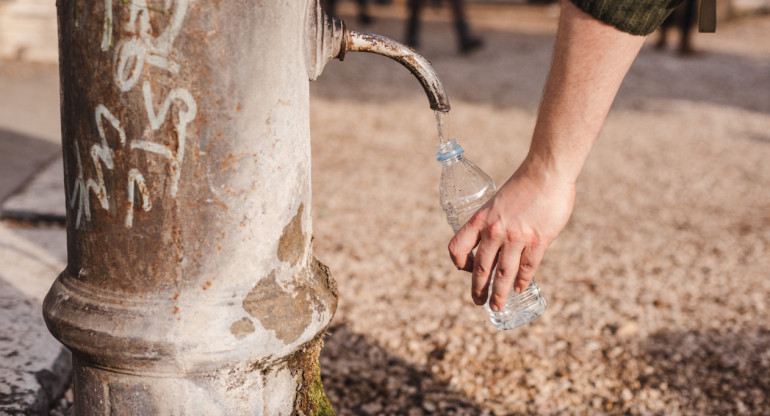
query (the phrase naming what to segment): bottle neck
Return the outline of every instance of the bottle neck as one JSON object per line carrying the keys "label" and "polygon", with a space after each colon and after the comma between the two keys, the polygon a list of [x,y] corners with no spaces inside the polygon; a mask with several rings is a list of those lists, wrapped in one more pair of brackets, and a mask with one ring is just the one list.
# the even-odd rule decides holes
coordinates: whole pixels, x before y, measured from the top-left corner
{"label": "bottle neck", "polygon": [[438,162],[445,166],[455,163],[463,159],[463,155],[464,151],[454,138],[453,140],[443,143],[436,147],[436,158]]}
{"label": "bottle neck", "polygon": [[439,161],[440,162],[442,166],[447,166],[458,162],[465,158],[462,154],[458,154],[450,157],[446,159]]}

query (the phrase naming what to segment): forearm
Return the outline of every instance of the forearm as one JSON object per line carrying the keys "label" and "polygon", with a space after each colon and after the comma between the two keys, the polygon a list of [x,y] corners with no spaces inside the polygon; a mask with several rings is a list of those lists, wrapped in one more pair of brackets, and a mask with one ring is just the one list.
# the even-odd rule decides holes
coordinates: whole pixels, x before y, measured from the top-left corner
{"label": "forearm", "polygon": [[618,89],[630,66],[644,42],[644,37],[631,35],[599,21],[579,9],[569,1],[563,0],[562,9],[556,41],[553,61],[541,104],[529,154],[524,167],[536,167],[538,171],[558,179],[574,183],[603,124]]}
{"label": "forearm", "polygon": [[[580,10],[569,1],[563,0],[562,9],[551,70],[546,85],[529,153],[520,167],[500,189],[456,234],[449,244],[450,255],[458,268],[472,271],[472,296],[476,304],[483,304],[487,297],[492,270],[496,270],[489,304],[492,311],[500,311],[512,287],[518,293],[522,293],[530,284],[546,250],[566,225],[574,204],[576,179],[599,132],[621,83],[644,41],[643,36],[634,36],[602,22]],[[475,259],[468,256],[477,245]]]}

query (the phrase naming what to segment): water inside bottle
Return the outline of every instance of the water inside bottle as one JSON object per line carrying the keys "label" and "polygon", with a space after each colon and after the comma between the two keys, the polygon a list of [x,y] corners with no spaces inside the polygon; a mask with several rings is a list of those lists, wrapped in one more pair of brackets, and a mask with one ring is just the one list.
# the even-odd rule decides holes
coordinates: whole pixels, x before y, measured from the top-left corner
{"label": "water inside bottle", "polygon": [[542,315],[547,307],[545,299],[540,294],[540,289],[538,284],[533,280],[528,287],[521,294],[517,294],[512,290],[509,295],[503,308],[500,312],[494,312],[489,307],[489,301],[484,305],[488,312],[490,320],[498,330],[507,330],[517,328],[528,323]]}

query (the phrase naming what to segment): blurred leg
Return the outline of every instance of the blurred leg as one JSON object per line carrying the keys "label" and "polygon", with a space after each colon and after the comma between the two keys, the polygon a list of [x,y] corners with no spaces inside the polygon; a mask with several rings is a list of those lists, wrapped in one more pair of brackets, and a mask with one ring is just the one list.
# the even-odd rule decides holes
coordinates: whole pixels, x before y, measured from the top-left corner
{"label": "blurred leg", "polygon": [[671,27],[676,25],[675,18],[675,14],[672,14],[667,17],[661,25],[659,29],[659,36],[657,41],[655,45],[656,49],[662,49],[666,47],[667,41],[667,35]]}
{"label": "blurred leg", "polygon": [[362,24],[367,25],[372,23],[372,18],[368,12],[368,0],[357,0],[358,5],[359,9],[359,20]]}
{"label": "blurred leg", "polygon": [[322,6],[324,10],[328,15],[332,16],[336,16],[336,0],[322,0]]}
{"label": "blurred leg", "polygon": [[482,46],[482,42],[481,39],[470,34],[470,30],[465,13],[464,0],[451,0],[452,5],[456,29],[459,45],[459,49],[461,53],[467,53]]}
{"label": "blurred leg", "polygon": [[410,16],[407,23],[406,44],[412,47],[418,47],[418,36],[420,21],[420,13],[424,4],[424,0],[410,0],[408,4],[410,8]]}
{"label": "blurred leg", "polygon": [[683,55],[689,55],[695,53],[695,49],[692,45],[692,27],[695,21],[697,13],[697,9],[698,0],[686,0],[684,6],[684,11],[680,25],[681,31],[681,37],[679,53]]}

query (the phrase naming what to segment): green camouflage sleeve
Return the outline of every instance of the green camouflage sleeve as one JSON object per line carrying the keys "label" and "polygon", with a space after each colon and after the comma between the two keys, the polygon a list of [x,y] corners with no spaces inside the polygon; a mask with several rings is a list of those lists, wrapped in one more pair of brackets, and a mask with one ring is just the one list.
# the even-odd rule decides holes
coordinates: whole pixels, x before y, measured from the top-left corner
{"label": "green camouflage sleeve", "polygon": [[569,0],[579,8],[598,19],[623,31],[635,35],[647,35],[654,32],[677,5],[681,4],[682,0]]}

